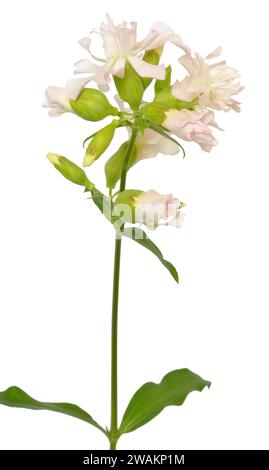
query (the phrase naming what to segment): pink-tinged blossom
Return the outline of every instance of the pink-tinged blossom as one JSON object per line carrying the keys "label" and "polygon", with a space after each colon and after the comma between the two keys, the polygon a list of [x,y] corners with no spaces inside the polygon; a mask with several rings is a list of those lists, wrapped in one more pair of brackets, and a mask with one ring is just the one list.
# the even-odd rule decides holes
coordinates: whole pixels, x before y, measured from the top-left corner
{"label": "pink-tinged blossom", "polygon": [[69,101],[68,94],[65,88],[58,87],[54,86],[49,86],[45,93],[45,100],[42,106],[50,109],[48,113],[50,116],[57,117],[66,112],[72,112],[71,105],[70,107]]}
{"label": "pink-tinged blossom", "polygon": [[212,133],[212,131],[209,126],[218,127],[214,120],[214,113],[211,111],[202,112],[186,110],[187,109],[179,110],[172,109],[166,113],[166,118],[163,125],[177,136],[187,141],[193,141],[199,144],[203,151],[209,152],[212,148],[218,144],[218,142]]}
{"label": "pink-tinged blossom", "polygon": [[146,225],[150,229],[156,229],[160,225],[172,225],[177,227],[181,227],[183,220],[183,215],[180,211],[180,201],[171,194],[163,195],[154,190],[147,190],[149,191],[143,192],[134,198],[135,218],[135,222]]}
{"label": "pink-tinged blossom", "polygon": [[178,61],[182,64],[189,74],[181,81],[176,81],[172,88],[172,92],[175,97],[181,100],[190,101],[194,99],[198,99],[199,105],[204,108],[227,111],[231,109],[240,112],[240,103],[232,97],[238,94],[244,87],[236,80],[240,78],[239,72],[235,68],[227,66],[225,61],[214,63],[210,62],[215,58],[219,56],[221,52],[221,48],[219,47],[204,59],[198,53],[193,57],[189,54],[182,56]]}
{"label": "pink-tinged blossom", "polygon": [[[75,74],[87,73],[92,74],[86,78],[87,82],[91,80],[95,81],[101,90],[107,90],[111,75],[121,78],[123,78],[125,73],[125,67],[127,60],[139,75],[144,78],[151,78],[161,80],[165,78],[165,69],[163,65],[152,65],[141,59],[144,51],[163,47],[165,43],[169,41],[181,48],[187,53],[191,52],[183,42],[179,35],[175,34],[173,30],[161,22],[154,23],[150,31],[142,41],[137,42],[137,23],[132,21],[129,25],[125,21],[116,26],[108,14],[106,17],[107,23],[102,23],[99,31],[93,31],[90,36],[82,38],[79,42],[82,47],[87,50],[90,55],[97,63],[87,59],[82,59],[75,64]],[[94,34],[99,34],[103,42],[105,57],[97,57],[92,51],[92,38]],[[85,78],[76,78],[77,90],[72,92],[71,99],[76,99],[82,89],[85,85]]]}

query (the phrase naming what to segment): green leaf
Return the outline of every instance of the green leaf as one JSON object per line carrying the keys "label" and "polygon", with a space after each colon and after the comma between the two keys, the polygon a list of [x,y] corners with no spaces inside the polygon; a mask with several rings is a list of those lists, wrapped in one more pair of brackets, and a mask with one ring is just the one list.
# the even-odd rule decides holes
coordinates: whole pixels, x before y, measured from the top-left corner
{"label": "green leaf", "polygon": [[169,272],[177,283],[179,282],[179,278],[178,273],[176,269],[171,262],[165,260],[161,252],[154,242],[148,238],[147,234],[141,229],[137,227],[125,227],[121,234],[135,241],[145,248],[152,252],[160,261]]}
{"label": "green leaf", "polygon": [[113,224],[118,220],[118,217],[113,216],[112,213],[112,203],[111,198],[110,198],[106,196],[101,192],[95,188],[91,189],[93,190],[90,190],[92,197],[92,199],[94,203],[105,217],[107,218],[107,220]]}
{"label": "green leaf", "polygon": [[165,88],[169,87],[171,82],[171,75],[172,69],[170,65],[167,67],[166,68],[166,75],[164,80],[156,80],[155,85],[155,94],[157,94],[160,92]]}
{"label": "green leaf", "polygon": [[144,91],[142,80],[138,74],[135,71],[129,62],[127,62],[125,68],[125,74],[122,79],[118,77],[114,76],[114,82],[120,97],[129,104],[131,108],[135,110],[139,108]]}
{"label": "green leaf", "polygon": [[[152,65],[158,65],[159,63],[163,48],[156,48],[158,49],[153,49],[146,51],[142,58],[142,60]],[[144,88],[145,89],[149,86],[152,81],[152,78],[142,78],[142,80]]]}
{"label": "green leaf", "polygon": [[88,423],[94,426],[105,434],[107,435],[106,431],[85,411],[76,405],[69,403],[61,403],[41,402],[34,399],[21,389],[17,386],[13,386],[0,393],[0,404],[11,407],[15,407],[36,410],[47,410],[65,414],[87,422]]}
{"label": "green leaf", "polygon": [[190,392],[197,391],[202,391],[206,386],[210,388],[210,382],[204,380],[199,376],[195,374],[188,369],[179,369],[171,372],[164,376],[161,382],[158,384],[151,382],[144,384],[133,396],[124,414],[120,428],[120,434],[131,432],[147,423],[160,413],[165,407],[173,405],[181,406]]}
{"label": "green leaf", "polygon": [[[127,150],[130,141],[125,141],[120,147],[106,163],[105,166],[106,184],[109,189],[114,189],[118,181],[121,177],[122,172]],[[128,170],[134,164],[136,159],[137,151],[136,147],[134,147],[128,163]]]}

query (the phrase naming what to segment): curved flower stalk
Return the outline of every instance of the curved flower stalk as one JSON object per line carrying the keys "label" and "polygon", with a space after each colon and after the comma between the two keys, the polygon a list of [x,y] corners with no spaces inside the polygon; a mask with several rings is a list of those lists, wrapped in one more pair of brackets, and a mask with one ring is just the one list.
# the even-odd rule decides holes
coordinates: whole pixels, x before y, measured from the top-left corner
{"label": "curved flower stalk", "polygon": [[[147,382],[136,391],[129,403],[120,423],[118,417],[118,313],[121,249],[123,239],[128,238],[152,253],[178,284],[179,278],[176,268],[163,255],[161,251],[149,237],[147,231],[155,230],[164,225],[170,225],[178,228],[182,226],[184,215],[182,211],[184,204],[170,191],[163,195],[154,189],[147,190],[126,188],[128,171],[138,163],[143,164],[143,160],[155,157],[159,154],[186,156],[181,142],[196,142],[205,153],[211,151],[218,143],[211,128],[220,129],[215,121],[214,112],[232,110],[239,111],[239,104],[234,98],[243,88],[238,81],[239,75],[236,69],[226,66],[225,62],[211,62],[221,53],[219,48],[204,59],[198,54],[193,56],[189,49],[172,29],[160,22],[154,23],[146,37],[141,41],[137,41],[137,24],[123,22],[116,26],[108,15],[107,22],[102,24],[98,32],[103,42],[104,56],[99,58],[92,51],[93,32],[88,38],[83,38],[80,43],[88,52],[95,62],[84,59],[76,64],[75,73],[87,74],[82,78],[70,78],[63,87],[50,86],[46,91],[44,104],[52,117],[68,113],[91,122],[98,122],[110,116],[110,122],[106,122],[101,128],[93,131],[84,141],[85,150],[80,157],[81,165],[75,163],[63,156],[52,153],[48,153],[48,159],[67,180],[83,188],[89,198],[114,228],[115,240],[111,333],[111,415],[109,428],[101,426],[88,412],[71,403],[42,402],[33,398],[18,387],[13,386],[0,393],[0,403],[4,405],[63,413],[91,424],[108,438],[111,449],[116,449],[117,443],[122,434],[131,432],[146,424],[168,406],[181,406],[190,393],[209,387],[210,383],[188,369],[177,369],[165,375],[160,383]],[[172,65],[160,65],[161,54],[168,41],[185,51],[185,55],[178,61],[189,73],[183,80],[171,84]],[[107,194],[102,193],[80,165],[90,169],[101,156],[105,164],[104,168],[107,190]],[[126,128],[126,138],[109,158],[105,159],[118,128]],[[112,77],[117,90],[117,106],[113,106],[105,94]],[[153,81],[152,99],[145,102],[144,93]],[[85,87],[91,81],[94,87]],[[138,187],[144,185],[140,181]]]}

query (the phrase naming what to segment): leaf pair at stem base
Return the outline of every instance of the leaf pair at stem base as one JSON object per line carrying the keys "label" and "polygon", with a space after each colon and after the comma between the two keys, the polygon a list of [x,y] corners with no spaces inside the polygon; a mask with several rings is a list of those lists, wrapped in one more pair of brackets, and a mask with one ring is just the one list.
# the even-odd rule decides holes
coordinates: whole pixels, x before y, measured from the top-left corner
{"label": "leaf pair at stem base", "polygon": [[181,369],[170,372],[164,376],[160,383],[149,382],[140,387],[133,396],[124,414],[117,436],[111,436],[110,432],[98,424],[86,411],[71,403],[60,403],[42,402],[35,399],[30,396],[20,388],[13,386],[0,393],[0,404],[12,407],[23,408],[35,410],[47,410],[65,414],[84,421],[92,425],[98,429],[108,437],[109,441],[117,441],[122,434],[131,432],[144,425],[158,415],[165,407],[174,405],[178,406],[182,405],[189,393],[196,391],[202,391],[206,386],[210,388],[210,383],[192,372],[188,369]]}

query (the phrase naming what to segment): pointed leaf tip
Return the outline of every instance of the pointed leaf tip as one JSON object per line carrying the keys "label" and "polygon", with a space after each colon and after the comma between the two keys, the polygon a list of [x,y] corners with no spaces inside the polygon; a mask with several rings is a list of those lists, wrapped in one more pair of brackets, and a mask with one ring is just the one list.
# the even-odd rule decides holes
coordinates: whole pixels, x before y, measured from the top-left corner
{"label": "pointed leaf tip", "polygon": [[0,404],[11,407],[15,407],[36,410],[47,410],[65,414],[87,422],[106,434],[106,432],[88,413],[78,406],[71,403],[65,403],[41,402],[33,398],[17,386],[12,386],[0,393]]}
{"label": "pointed leaf tip", "polygon": [[210,382],[203,379],[199,376],[188,369],[181,369],[170,372],[164,376],[162,380],[159,384],[149,382],[140,387],[131,400],[124,414],[120,428],[120,434],[131,432],[147,423],[160,413],[165,407],[174,405],[178,406],[182,405],[189,394],[194,391],[202,391],[206,386],[210,387]]}

